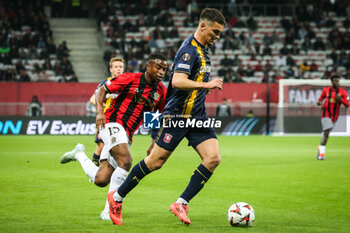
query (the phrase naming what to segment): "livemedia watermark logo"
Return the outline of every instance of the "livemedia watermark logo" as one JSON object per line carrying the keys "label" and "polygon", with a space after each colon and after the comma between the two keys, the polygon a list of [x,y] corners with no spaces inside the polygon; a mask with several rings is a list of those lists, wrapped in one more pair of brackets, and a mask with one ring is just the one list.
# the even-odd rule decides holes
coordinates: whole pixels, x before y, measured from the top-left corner
{"label": "livemedia watermark logo", "polygon": [[161,118],[162,114],[158,111],[154,112],[144,112],[143,127],[149,129],[158,129],[162,126],[161,125],[165,128],[221,128],[222,124],[221,120],[218,120],[214,118],[200,119],[195,118],[191,118],[191,116],[187,115],[166,115],[165,117]]}
{"label": "livemedia watermark logo", "polygon": [[144,112],[143,119],[143,127],[147,129],[159,129],[161,125],[160,123],[161,121],[161,116],[162,114],[157,110],[156,112],[152,111],[153,112]]}

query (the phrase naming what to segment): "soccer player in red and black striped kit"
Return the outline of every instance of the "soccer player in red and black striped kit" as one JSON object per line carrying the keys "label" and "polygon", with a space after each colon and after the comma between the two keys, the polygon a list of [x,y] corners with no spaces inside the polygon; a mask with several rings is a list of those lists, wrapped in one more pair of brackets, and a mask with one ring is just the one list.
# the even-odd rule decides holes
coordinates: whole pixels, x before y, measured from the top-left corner
{"label": "soccer player in red and black striped kit", "polygon": [[317,157],[318,160],[325,160],[325,147],[328,140],[329,134],[332,129],[338,118],[341,104],[349,108],[349,98],[347,93],[344,89],[340,88],[340,82],[339,84],[340,76],[336,74],[331,76],[331,80],[332,86],[324,88],[322,93],[318,100],[317,104],[320,105],[325,98],[325,102],[323,103],[321,120],[323,133],[322,134],[321,144],[318,148],[318,152]]}
{"label": "soccer player in red and black striped kit", "polygon": [[[146,111],[158,110],[163,111],[165,105],[166,93],[166,87],[160,82],[166,73],[167,65],[167,61],[165,57],[159,54],[151,54],[148,60],[146,71],[145,73],[125,73],[106,81],[96,92],[96,98],[97,110],[96,123],[97,129],[100,129],[100,134],[104,144],[101,155],[106,155],[107,162],[104,170],[97,172],[97,168],[84,152],[85,148],[82,144],[78,144],[73,151],[65,153],[61,158],[61,163],[66,163],[72,161],[78,160],[86,173],[95,184],[102,187],[106,186],[110,182],[109,191],[116,190],[125,179],[130,169],[132,160],[129,145],[132,141],[132,137],[143,121],[143,113]],[[107,94],[118,92],[118,96],[112,100],[110,107],[104,112],[103,102]],[[146,153],[150,152],[154,143],[154,138],[150,147]]]}
{"label": "soccer player in red and black striped kit", "polygon": [[[104,142],[104,150],[107,149],[110,153],[112,158],[117,162],[118,166],[114,171],[111,177],[109,190],[116,190],[125,179],[132,164],[132,158],[129,148],[129,144],[132,140],[133,133],[139,128],[143,120],[143,114],[145,111],[158,110],[162,111],[165,105],[166,89],[161,81],[166,72],[167,66],[167,62],[165,57],[159,54],[151,54],[148,60],[146,71],[145,73],[125,73],[120,75],[116,78],[107,81],[96,93],[97,112],[96,121],[96,125],[100,130],[101,136]],[[114,99],[110,107],[104,113],[103,101],[107,93],[114,93],[118,91],[118,97]]]}

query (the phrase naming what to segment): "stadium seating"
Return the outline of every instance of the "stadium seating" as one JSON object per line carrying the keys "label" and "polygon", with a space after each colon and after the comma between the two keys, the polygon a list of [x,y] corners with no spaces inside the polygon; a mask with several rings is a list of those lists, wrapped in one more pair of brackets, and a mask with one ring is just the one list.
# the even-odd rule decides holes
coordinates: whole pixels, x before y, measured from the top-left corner
{"label": "stadium seating", "polygon": [[[247,37],[251,32],[254,41],[261,45],[261,52],[264,47],[263,42],[263,38],[266,33],[270,35],[274,32],[279,36],[280,41],[271,45],[272,51],[272,56],[263,56],[257,52],[255,55],[255,60],[251,60],[251,54],[245,54],[243,47],[233,50],[225,50],[217,47],[211,56],[213,70],[212,77],[219,77],[217,72],[219,69],[220,63],[226,53],[229,59],[233,59],[234,55],[238,54],[245,68],[248,65],[255,66],[258,60],[262,61],[263,67],[268,59],[273,66],[272,70],[276,70],[282,74],[283,78],[288,78],[285,72],[287,67],[278,68],[274,66],[274,62],[285,42],[285,37],[288,32],[284,30],[280,22],[283,17],[277,17],[259,16],[254,18],[258,26],[256,31],[250,31],[247,27],[239,28],[232,28],[237,38],[242,32]],[[310,30],[315,34],[315,38],[311,39],[311,44],[314,44],[316,38],[320,38],[326,45],[327,50],[314,50],[311,47],[307,52],[302,49],[303,40],[299,40],[298,38],[294,38],[294,41],[299,50],[299,54],[293,54],[292,57],[295,62],[295,69],[299,72],[295,78],[326,78],[330,70],[339,72],[348,77],[349,75],[344,64],[332,67],[326,67],[325,62],[327,54],[330,54],[333,48],[329,41],[328,37],[333,27],[318,27],[315,22],[308,23]],[[170,14],[175,27],[179,34],[178,38],[162,38],[165,40],[166,48],[151,47],[151,52],[159,51],[169,55],[171,50],[175,47],[185,38],[192,34],[196,28],[186,26],[187,13],[183,11],[175,11]],[[127,21],[137,26],[139,15],[123,15],[123,10],[117,7],[115,14],[109,15],[109,22],[101,22],[101,28],[104,35],[105,44],[108,45],[112,41],[108,33],[111,27],[111,23],[117,21],[122,25]],[[145,43],[149,43],[152,39],[150,36],[156,28],[155,26],[140,26],[138,32],[125,32],[125,39],[126,43],[134,42]],[[266,79],[261,76],[268,76],[270,72],[256,72],[253,77],[247,77],[243,76],[243,80],[247,82],[261,82]],[[335,25],[344,36],[349,37],[349,33],[344,33],[347,31],[342,24],[346,17],[336,17],[331,15],[331,18],[335,21]],[[310,64],[313,60],[318,67],[316,72],[304,72],[300,71],[300,66],[305,60]],[[152,17],[155,22],[165,11],[162,11]],[[173,27],[159,27],[160,31],[171,30]],[[240,17],[241,22],[246,22],[249,17]],[[123,54],[123,52],[116,49],[113,54]],[[293,16],[289,16],[284,18],[291,21]],[[288,44],[286,48],[291,48],[292,44]],[[346,54],[350,54],[350,50],[346,50]],[[228,30],[226,26],[223,35]],[[116,38],[119,43],[121,38]],[[350,65],[350,60],[345,64]],[[299,25],[291,25],[297,28]],[[298,36],[296,31],[294,37]],[[299,22],[301,26],[304,22]],[[234,67],[235,72],[238,67]],[[340,50],[335,51],[339,54]]]}
{"label": "stadium seating", "polygon": [[[15,1],[2,3],[5,14],[1,16],[3,29],[1,36],[0,71],[0,81],[25,81],[36,82],[49,81],[60,82],[77,81],[73,68],[68,59],[63,62],[64,58],[69,56],[69,51],[64,42],[58,45],[52,43],[52,32],[47,18],[42,7],[40,7],[32,1]],[[49,59],[50,65],[44,67],[45,59]]]}

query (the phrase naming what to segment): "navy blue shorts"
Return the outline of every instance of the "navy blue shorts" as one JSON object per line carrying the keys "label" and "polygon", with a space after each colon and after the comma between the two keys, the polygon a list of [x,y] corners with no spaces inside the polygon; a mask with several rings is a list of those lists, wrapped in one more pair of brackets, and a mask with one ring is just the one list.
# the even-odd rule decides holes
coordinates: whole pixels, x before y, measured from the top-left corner
{"label": "navy blue shorts", "polygon": [[159,129],[152,129],[151,132],[151,138],[155,140],[156,140],[157,136],[159,132]]}
{"label": "navy blue shorts", "polygon": [[95,143],[99,144],[97,143],[103,143],[103,141],[101,137],[100,138],[100,133],[98,130],[95,135]]}
{"label": "navy blue shorts", "polygon": [[185,136],[188,140],[188,146],[192,146],[194,149],[201,143],[209,139],[213,138],[217,138],[214,129],[210,127],[205,128],[191,127],[186,128],[172,127],[167,128],[162,126],[159,131],[156,141],[157,145],[169,151],[174,151],[175,149]]}

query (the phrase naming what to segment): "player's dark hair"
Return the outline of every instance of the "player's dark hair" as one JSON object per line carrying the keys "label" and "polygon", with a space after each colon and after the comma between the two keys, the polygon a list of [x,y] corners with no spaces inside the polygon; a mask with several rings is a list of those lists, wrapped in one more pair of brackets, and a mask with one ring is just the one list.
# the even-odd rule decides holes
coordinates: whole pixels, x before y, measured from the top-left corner
{"label": "player's dark hair", "polygon": [[224,17],[220,11],[214,8],[204,8],[201,13],[200,16],[200,20],[204,20],[205,19],[210,21],[220,23],[218,24],[225,25],[226,23],[225,19]]}
{"label": "player's dark hair", "polygon": [[158,59],[165,61],[167,61],[166,57],[161,54],[155,53],[153,54],[151,54],[148,59],[148,61]]}
{"label": "player's dark hair", "polygon": [[335,77],[336,78],[340,79],[341,77],[339,74],[335,73],[336,74],[332,74],[330,78],[332,81]]}

